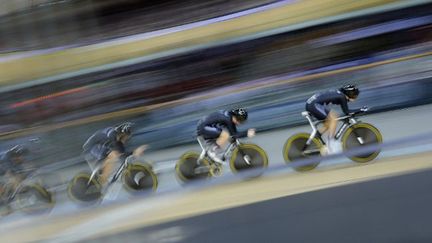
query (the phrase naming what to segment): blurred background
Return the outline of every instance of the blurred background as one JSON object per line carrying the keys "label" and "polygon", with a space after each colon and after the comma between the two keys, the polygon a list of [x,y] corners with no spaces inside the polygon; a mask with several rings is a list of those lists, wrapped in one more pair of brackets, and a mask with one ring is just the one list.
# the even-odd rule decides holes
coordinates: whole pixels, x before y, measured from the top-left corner
{"label": "blurred background", "polygon": [[[0,64],[2,68],[0,122],[2,145],[6,147],[30,136],[40,137],[45,149],[44,163],[52,163],[80,155],[82,143],[96,130],[126,120],[137,122],[138,129],[133,140],[134,146],[145,143],[150,145],[153,150],[192,142],[196,121],[204,115],[215,110],[241,105],[250,108],[249,126],[264,130],[297,125],[305,121],[300,115],[306,99],[316,91],[338,87],[345,83],[354,83],[360,85],[362,94],[356,106],[369,105],[376,112],[427,103],[431,101],[431,27],[432,17],[429,3],[419,4],[414,1],[370,1],[364,6],[348,1],[329,1],[322,5],[299,1],[192,1],[96,1],[73,0],[69,1],[2,1],[4,13],[1,18]],[[156,43],[148,41],[157,37],[183,38],[182,31],[214,31],[218,34],[210,33],[203,37],[183,43],[184,48],[176,51],[169,43],[146,56],[137,56],[122,62],[109,62],[113,57],[130,51],[129,46],[147,48]],[[242,22],[226,23],[242,19],[248,25],[267,21],[262,12],[275,10],[294,23],[284,28],[268,26],[263,32],[242,33]],[[93,50],[101,51],[97,58],[107,60],[106,64],[94,68],[88,59]],[[87,68],[62,73],[55,67],[62,64],[72,67],[85,64]],[[328,11],[328,17],[316,16],[308,12],[321,8],[315,15]],[[238,37],[223,37],[228,31],[239,31]],[[43,72],[33,71],[35,65],[45,65]],[[300,9],[303,13],[295,10],[298,4],[303,4]],[[353,10],[360,10],[350,15],[343,15]],[[370,12],[362,10],[372,6]]]}
{"label": "blurred background", "polygon": [[0,0],[0,137],[2,150],[36,137],[40,139],[40,150],[37,158],[32,158],[36,167],[61,168],[84,163],[81,157],[81,147],[88,137],[97,130],[127,120],[138,124],[130,147],[146,144],[150,144],[150,152],[197,142],[193,137],[198,119],[215,110],[243,106],[249,108],[249,122],[242,128],[255,127],[260,132],[303,125],[307,122],[300,114],[304,109],[305,102],[314,92],[339,87],[347,82],[357,84],[361,90],[361,95],[353,107],[370,106],[375,113],[432,103],[432,1],[364,0],[360,1],[340,0],[311,1],[295,0],[282,1],[262,0],[237,1],[233,0],[186,0],[182,1],[154,0]]}

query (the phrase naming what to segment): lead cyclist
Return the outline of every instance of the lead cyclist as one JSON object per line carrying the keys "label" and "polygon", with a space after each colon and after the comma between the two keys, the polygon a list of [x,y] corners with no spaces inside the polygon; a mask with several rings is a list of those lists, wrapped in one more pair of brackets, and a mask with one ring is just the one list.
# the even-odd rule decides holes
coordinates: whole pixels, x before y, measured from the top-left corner
{"label": "lead cyclist", "polygon": [[321,148],[321,155],[327,154],[329,149],[334,141],[336,131],[338,115],[337,113],[329,108],[330,104],[340,105],[342,112],[346,115],[363,111],[367,110],[367,107],[363,107],[359,109],[350,110],[348,106],[348,102],[352,102],[356,100],[360,92],[360,91],[355,85],[351,84],[347,84],[336,90],[330,90],[322,92],[316,93],[306,101],[306,110],[314,117],[319,120],[324,120],[323,128],[320,131],[321,134],[328,132],[327,145]]}

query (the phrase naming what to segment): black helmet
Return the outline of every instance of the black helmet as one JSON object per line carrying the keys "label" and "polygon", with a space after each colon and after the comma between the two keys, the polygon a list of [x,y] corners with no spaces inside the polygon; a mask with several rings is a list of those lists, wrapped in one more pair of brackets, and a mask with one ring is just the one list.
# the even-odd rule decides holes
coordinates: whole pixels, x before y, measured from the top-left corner
{"label": "black helmet", "polygon": [[339,90],[343,93],[348,97],[352,99],[356,99],[360,92],[358,88],[355,85],[349,84],[345,85]]}
{"label": "black helmet", "polygon": [[230,111],[230,114],[235,117],[236,117],[236,118],[239,122],[243,122],[247,120],[248,116],[248,113],[246,109],[242,108],[235,108]]}
{"label": "black helmet", "polygon": [[23,145],[16,145],[9,150],[9,151],[12,155],[17,156],[24,156],[28,154],[30,153],[28,152],[30,152],[28,148]]}
{"label": "black helmet", "polygon": [[130,135],[132,133],[132,129],[133,123],[129,122],[125,122],[123,123],[122,123],[116,126],[114,129],[117,133],[121,134]]}

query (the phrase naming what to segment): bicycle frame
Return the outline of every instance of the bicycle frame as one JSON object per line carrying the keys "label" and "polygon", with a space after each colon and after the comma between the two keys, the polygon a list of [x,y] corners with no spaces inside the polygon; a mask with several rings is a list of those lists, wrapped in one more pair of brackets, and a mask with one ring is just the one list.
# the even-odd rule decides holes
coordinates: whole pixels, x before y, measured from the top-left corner
{"label": "bicycle frame", "polygon": [[[310,145],[312,141],[314,138],[318,138],[324,145],[326,143],[325,142],[322,138],[321,133],[317,130],[317,125],[324,122],[325,121],[317,120],[313,120],[313,119],[309,112],[305,111],[306,112],[302,112],[302,116],[306,118],[308,121],[312,129],[312,132],[309,138],[306,143],[306,145]],[[344,132],[351,126],[358,123],[357,119],[356,119],[351,115],[347,115],[338,118],[337,121],[343,121],[342,125],[337,131],[334,138],[337,140],[341,137]]]}
{"label": "bicycle frame", "polygon": [[[125,168],[126,168],[129,163],[129,157],[125,158],[117,170],[109,181],[108,185],[109,184],[111,184],[115,182],[120,176],[124,169]],[[88,186],[92,180],[96,175],[99,171],[100,167],[101,169],[102,164],[100,165],[98,165],[95,169],[91,168],[92,170],[92,172],[90,177],[88,181]],[[90,165],[89,163],[90,167],[93,167]]]}
{"label": "bicycle frame", "polygon": [[[202,159],[207,158],[208,158],[208,151],[209,147],[205,145],[205,141],[203,137],[199,136],[198,135],[197,140],[198,142],[202,150],[202,151],[197,162],[199,163]],[[226,148],[223,154],[223,159],[221,160],[225,161],[225,159],[230,157],[232,152],[235,148],[241,144],[241,142],[237,139],[236,139],[230,143]]]}
{"label": "bicycle frame", "polygon": [[37,175],[37,171],[36,170],[32,170],[32,172],[31,172],[20,182],[19,183],[13,191],[13,192],[10,197],[10,200],[14,200],[15,197],[18,192],[32,179]]}

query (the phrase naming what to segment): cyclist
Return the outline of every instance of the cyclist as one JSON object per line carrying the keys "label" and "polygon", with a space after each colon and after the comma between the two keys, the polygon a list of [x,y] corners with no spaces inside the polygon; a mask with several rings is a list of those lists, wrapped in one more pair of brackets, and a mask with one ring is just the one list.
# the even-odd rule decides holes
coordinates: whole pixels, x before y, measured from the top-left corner
{"label": "cyclist", "polygon": [[[125,122],[116,126],[103,129],[97,131],[89,138],[87,140],[83,146],[83,151],[86,161],[88,162],[92,169],[101,170],[100,178],[100,182],[103,186],[113,171],[114,164],[120,160],[124,159],[131,153],[126,153],[125,145],[131,137],[133,124],[129,122]],[[142,155],[147,146],[143,145],[138,148],[134,151],[134,155]]]}
{"label": "cyclist", "polygon": [[225,146],[227,142],[230,137],[253,137],[255,134],[255,129],[249,129],[246,131],[238,132],[236,126],[242,124],[247,120],[248,116],[246,109],[242,108],[237,108],[227,111],[227,110],[215,112],[203,118],[198,122],[197,129],[197,135],[202,137],[206,142],[208,154],[212,160],[219,163],[223,163],[221,156],[221,148]]}
{"label": "cyclist", "polygon": [[[30,150],[26,146],[22,145],[16,145],[11,148],[2,154],[0,158],[0,176],[2,177],[2,181],[0,187],[0,194],[7,197],[9,193],[16,189],[19,184],[26,178],[26,174],[22,165],[25,161],[24,157],[29,154],[30,154]],[[3,200],[7,200],[7,198],[3,198]]]}
{"label": "cyclist", "polygon": [[[348,107],[348,103],[356,100],[360,92],[356,86],[351,84],[347,84],[336,90],[329,90],[324,92],[320,92],[315,94],[306,101],[306,111],[307,111],[318,120],[324,120],[324,128],[319,132],[324,133],[328,130],[328,144],[330,147],[330,141],[334,140],[337,125],[337,121],[338,115],[335,111],[331,110],[328,106],[330,104],[340,105],[343,113],[347,115],[357,112],[366,110],[366,107],[356,110],[350,110]],[[323,147],[322,153],[327,153],[328,147]]]}

